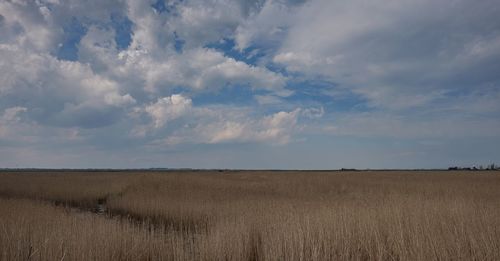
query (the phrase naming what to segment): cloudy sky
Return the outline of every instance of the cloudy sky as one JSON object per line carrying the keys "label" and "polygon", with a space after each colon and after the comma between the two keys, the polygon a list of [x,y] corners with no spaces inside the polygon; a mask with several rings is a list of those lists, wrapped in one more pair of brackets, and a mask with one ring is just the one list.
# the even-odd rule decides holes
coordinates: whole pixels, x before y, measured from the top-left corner
{"label": "cloudy sky", "polygon": [[0,0],[0,167],[95,167],[289,168],[312,169],[337,168],[428,168],[500,162],[500,4],[498,0],[387,0],[383,1],[285,0],[143,0]]}

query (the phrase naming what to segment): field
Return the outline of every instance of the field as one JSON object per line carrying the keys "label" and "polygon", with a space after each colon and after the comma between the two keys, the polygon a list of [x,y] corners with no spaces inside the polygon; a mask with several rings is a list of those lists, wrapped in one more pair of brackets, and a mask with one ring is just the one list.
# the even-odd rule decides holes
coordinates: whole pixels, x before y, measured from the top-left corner
{"label": "field", "polygon": [[0,172],[0,260],[500,260],[500,171],[351,171],[314,172],[294,171],[246,171],[92,172]]}

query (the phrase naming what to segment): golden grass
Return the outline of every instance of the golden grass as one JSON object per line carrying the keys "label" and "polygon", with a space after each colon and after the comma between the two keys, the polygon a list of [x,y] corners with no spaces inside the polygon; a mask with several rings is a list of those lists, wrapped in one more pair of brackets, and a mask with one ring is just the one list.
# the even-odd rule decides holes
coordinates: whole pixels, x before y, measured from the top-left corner
{"label": "golden grass", "polygon": [[94,214],[82,212],[75,210],[67,210],[40,202],[16,199],[0,199],[0,208],[2,212],[0,222],[1,233],[0,242],[0,260],[176,260],[189,259],[182,250],[184,248],[175,246],[183,242],[183,238],[175,234],[161,233],[155,230],[149,231],[144,224],[131,224],[125,220],[116,218],[112,219],[99,217]]}
{"label": "golden grass", "polygon": [[[0,173],[0,227],[0,260],[61,260],[63,253],[65,260],[500,260],[500,172],[404,172],[400,171],[344,172],[207,172],[129,173]],[[107,215],[98,215],[85,211],[104,201],[108,209]],[[36,250],[31,259],[25,257]],[[54,206],[51,202],[66,206]]]}

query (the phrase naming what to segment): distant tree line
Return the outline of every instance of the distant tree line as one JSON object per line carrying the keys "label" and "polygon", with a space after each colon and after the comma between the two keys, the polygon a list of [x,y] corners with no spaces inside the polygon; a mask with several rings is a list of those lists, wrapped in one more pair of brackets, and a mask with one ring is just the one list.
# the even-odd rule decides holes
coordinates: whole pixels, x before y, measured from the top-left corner
{"label": "distant tree line", "polygon": [[471,167],[463,167],[453,166],[448,168],[448,170],[500,170],[500,166],[496,165],[492,163],[493,164],[488,165],[485,167],[481,166],[483,165],[475,166],[475,165]]}

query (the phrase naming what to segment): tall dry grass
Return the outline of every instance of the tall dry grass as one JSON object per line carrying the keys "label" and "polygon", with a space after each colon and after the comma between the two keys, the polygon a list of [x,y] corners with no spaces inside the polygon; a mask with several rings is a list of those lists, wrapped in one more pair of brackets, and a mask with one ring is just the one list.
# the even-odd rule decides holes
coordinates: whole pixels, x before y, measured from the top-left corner
{"label": "tall dry grass", "polygon": [[[116,260],[128,259],[199,260],[500,260],[500,173],[496,172],[388,172],[238,172],[126,173],[88,173],[30,174],[8,173],[0,174],[0,195],[14,199],[0,201],[0,224],[17,232],[19,247],[4,244],[6,235],[1,233],[0,250],[5,260],[27,260],[15,255],[22,249],[29,249],[29,243],[21,238],[30,238],[42,242],[51,236],[45,221],[27,217],[43,213],[51,218],[59,231],[58,237],[70,244],[87,246],[80,248],[68,248],[67,253],[77,257],[67,260],[88,260],[86,252],[97,252]],[[69,206],[89,206],[104,198],[109,212],[105,215],[96,215],[47,205],[47,202],[70,202]],[[78,232],[80,227],[91,228],[100,223],[102,233],[94,231],[90,234],[109,245],[103,249],[91,244],[93,236],[70,237],[71,230],[82,234],[93,230],[88,228]],[[133,237],[133,244],[142,247],[131,248],[120,241]],[[58,254],[57,243],[44,247]],[[42,260],[53,260],[49,254],[38,256]],[[123,253],[110,257],[105,250],[109,248],[112,253]],[[30,201],[26,198],[38,199],[44,201]],[[26,224],[33,229],[25,230]],[[4,219],[8,212],[11,218]]]}
{"label": "tall dry grass", "polygon": [[154,230],[149,230],[147,224],[131,223],[126,220],[118,218],[104,218],[94,214],[73,209],[66,209],[50,205],[45,202],[39,202],[22,199],[0,199],[0,209],[4,210],[0,216],[0,260],[153,260],[189,260],[195,258],[190,252],[186,252],[182,244],[190,243],[182,234],[174,233],[167,233]]}

